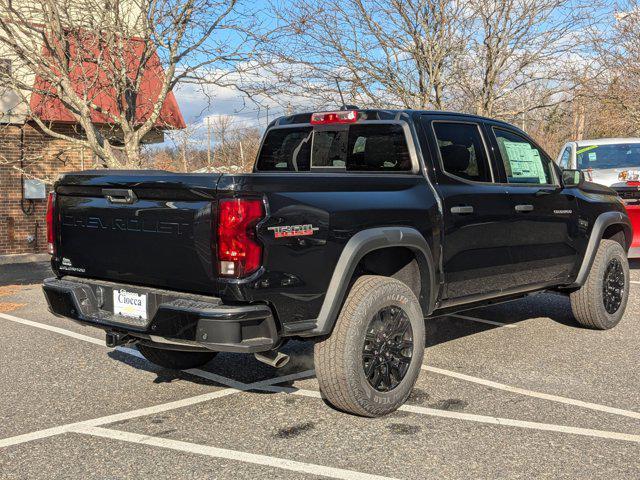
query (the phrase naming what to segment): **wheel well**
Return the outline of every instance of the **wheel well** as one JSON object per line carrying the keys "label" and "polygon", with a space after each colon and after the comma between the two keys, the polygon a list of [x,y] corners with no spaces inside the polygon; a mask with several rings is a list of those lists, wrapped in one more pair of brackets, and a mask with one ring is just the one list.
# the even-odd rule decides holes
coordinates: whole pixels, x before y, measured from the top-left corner
{"label": "wheel well", "polygon": [[414,251],[406,247],[388,247],[369,252],[360,260],[353,275],[352,282],[362,275],[377,275],[391,277],[403,282],[409,287],[416,296],[423,310],[427,314],[429,307],[429,278],[428,267],[421,255],[416,255]]}
{"label": "wheel well", "polygon": [[608,239],[616,241],[622,245],[625,250],[626,250],[630,247],[632,239],[631,238],[631,233],[627,231],[622,224],[612,224],[607,227],[603,233],[602,239]]}

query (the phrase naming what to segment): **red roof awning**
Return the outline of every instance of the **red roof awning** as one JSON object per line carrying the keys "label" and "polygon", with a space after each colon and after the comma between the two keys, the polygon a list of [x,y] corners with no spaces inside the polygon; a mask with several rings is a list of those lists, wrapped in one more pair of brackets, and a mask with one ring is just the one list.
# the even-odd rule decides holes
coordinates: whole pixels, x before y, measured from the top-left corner
{"label": "red roof awning", "polygon": [[[75,91],[82,96],[86,95],[99,109],[92,109],[91,115],[93,123],[104,124],[115,124],[114,120],[105,112],[118,116],[124,111],[124,98],[119,101],[109,72],[121,67],[123,62],[125,70],[132,81],[135,77],[135,72],[139,68],[145,45],[142,41],[134,39],[124,40],[125,46],[123,54],[114,58],[95,35],[87,34],[79,36],[75,31],[74,40],[69,41],[72,60],[70,77]],[[30,100],[31,111],[45,122],[76,123],[75,119],[62,101],[55,96],[55,88],[43,78],[37,75],[35,80],[34,91]],[[135,123],[142,123],[148,119],[156,102],[165,77],[158,55],[154,53],[146,64],[142,75],[140,88],[136,97]],[[182,129],[186,126],[173,92],[169,92],[162,106],[159,118],[154,126],[159,129]],[[81,42],[83,46],[79,51],[74,45]]]}

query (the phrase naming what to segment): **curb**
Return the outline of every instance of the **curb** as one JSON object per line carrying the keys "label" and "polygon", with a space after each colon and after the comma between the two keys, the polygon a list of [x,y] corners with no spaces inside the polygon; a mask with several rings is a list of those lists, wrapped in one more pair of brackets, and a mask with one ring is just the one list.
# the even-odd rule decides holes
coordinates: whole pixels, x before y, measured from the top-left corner
{"label": "curb", "polygon": [[37,262],[42,262],[46,261],[50,259],[50,255],[45,253],[41,254],[26,254],[4,255],[0,255],[0,265],[21,264]]}

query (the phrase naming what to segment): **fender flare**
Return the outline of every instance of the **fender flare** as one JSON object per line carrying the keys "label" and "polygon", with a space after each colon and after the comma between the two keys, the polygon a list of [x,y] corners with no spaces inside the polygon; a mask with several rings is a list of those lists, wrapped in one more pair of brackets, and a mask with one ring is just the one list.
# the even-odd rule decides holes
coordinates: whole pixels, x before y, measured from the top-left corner
{"label": "fender flare", "polygon": [[595,258],[596,253],[606,229],[610,226],[615,224],[619,224],[623,226],[628,233],[632,231],[631,223],[628,216],[618,211],[611,211],[600,214],[595,220],[581,265],[574,283],[569,287],[580,287],[585,283]]}
{"label": "fender flare", "polygon": [[430,249],[423,235],[414,228],[406,227],[379,227],[361,231],[354,235],[344,247],[332,276],[314,329],[304,333],[308,335],[325,335],[331,332],[347,294],[349,283],[358,264],[365,255],[375,250],[391,247],[407,247],[415,253],[420,267],[422,281],[428,281],[427,297],[421,306],[426,317],[434,308],[437,292],[437,287],[433,257]]}

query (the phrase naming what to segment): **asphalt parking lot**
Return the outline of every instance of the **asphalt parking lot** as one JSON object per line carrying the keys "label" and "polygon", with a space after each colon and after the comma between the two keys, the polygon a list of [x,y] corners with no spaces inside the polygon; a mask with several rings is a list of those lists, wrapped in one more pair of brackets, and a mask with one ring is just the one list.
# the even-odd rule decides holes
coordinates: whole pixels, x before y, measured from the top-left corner
{"label": "asphalt parking lot", "polygon": [[177,372],[154,367],[129,348],[107,349],[102,331],[59,319],[48,313],[38,284],[49,273],[47,264],[0,265],[0,478],[337,478],[352,479],[395,478],[640,478],[640,261],[632,264],[631,295],[625,318],[615,330],[604,332],[582,329],[572,320],[568,299],[552,293],[427,321],[428,346],[422,374],[408,403],[398,412],[380,419],[366,419],[339,413],[322,402],[313,373],[313,350],[309,343],[292,342],[285,347],[293,360],[279,371],[255,361],[252,356],[221,354],[203,369]]}

